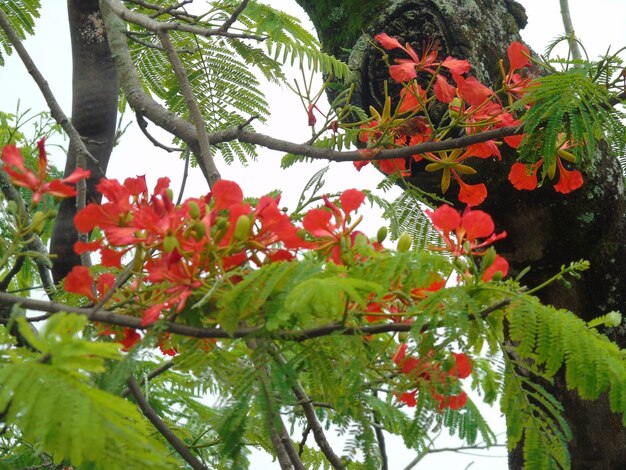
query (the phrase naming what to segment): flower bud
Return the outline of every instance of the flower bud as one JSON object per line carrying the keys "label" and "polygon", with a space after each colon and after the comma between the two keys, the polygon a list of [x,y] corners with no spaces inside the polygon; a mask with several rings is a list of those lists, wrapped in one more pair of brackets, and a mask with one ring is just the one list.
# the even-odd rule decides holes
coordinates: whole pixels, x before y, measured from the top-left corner
{"label": "flower bud", "polygon": [[40,235],[44,230],[47,217],[42,211],[37,211],[33,216],[31,222],[30,227],[32,231]]}
{"label": "flower bud", "polygon": [[175,236],[171,235],[168,235],[164,238],[163,243],[163,248],[166,253],[170,253],[174,251],[178,246],[178,241]]}
{"label": "flower bud", "polygon": [[459,97],[454,97],[450,103],[449,104],[449,113],[451,118],[455,119],[459,117],[461,113],[460,114],[460,110],[462,103],[462,102]]}
{"label": "flower bud", "polygon": [[245,215],[240,215],[236,223],[233,235],[236,240],[244,241],[248,239],[250,234],[251,222],[249,216]]}
{"label": "flower bud", "polygon": [[165,191],[165,194],[170,201],[173,201],[174,194],[171,188],[167,188]]}
{"label": "flower bud", "polygon": [[194,201],[189,201],[188,203],[189,215],[194,219],[198,219],[200,216],[200,208],[198,204]]}
{"label": "flower bud", "polygon": [[378,229],[376,240],[377,238],[377,242],[382,244],[385,239],[386,239],[388,232],[388,230],[386,226],[382,226]]}
{"label": "flower bud", "polygon": [[397,245],[397,251],[402,252],[406,252],[410,250],[412,246],[413,242],[413,240],[410,234],[406,232],[399,237]]}
{"label": "flower bud", "polygon": [[200,222],[198,222],[193,226],[194,232],[194,236],[197,241],[200,241],[204,236],[206,232],[206,228],[204,224]]}

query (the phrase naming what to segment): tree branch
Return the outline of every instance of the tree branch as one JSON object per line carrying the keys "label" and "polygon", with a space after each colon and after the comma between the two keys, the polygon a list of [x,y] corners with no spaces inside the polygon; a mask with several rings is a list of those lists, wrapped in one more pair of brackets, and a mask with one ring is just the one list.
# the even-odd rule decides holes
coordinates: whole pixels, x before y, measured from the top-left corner
{"label": "tree branch", "polygon": [[190,117],[195,126],[200,148],[200,153],[199,157],[203,163],[210,188],[221,178],[213,158],[203,116],[195,97],[186,72],[180,59],[170,39],[167,31],[158,30],[157,33],[171,64],[188,108]]}
{"label": "tree branch", "polygon": [[[154,378],[172,368],[174,364],[172,360],[165,362],[158,367],[151,371],[147,376],[143,377],[139,384],[141,388],[145,383],[150,381]],[[126,397],[131,394],[131,390],[127,386],[120,394],[121,397]]]}
{"label": "tree branch", "polygon": [[[341,459],[337,456],[327,440],[322,426],[317,418],[316,412],[311,400],[301,384],[295,379],[291,388],[293,392],[300,404],[304,412],[308,427],[313,432],[314,438],[319,448],[333,468],[340,470],[345,470],[346,468]],[[288,365],[287,361],[274,346],[270,345],[269,352],[276,361],[283,366]]]}
{"label": "tree branch", "polygon": [[[127,327],[139,330],[149,330],[157,326],[165,331],[183,336],[206,339],[238,339],[257,336],[266,333],[265,326],[236,328],[231,334],[221,328],[203,328],[180,324],[168,321],[162,321],[147,325],[142,325],[141,319],[104,310],[95,311],[91,308],[74,307],[58,303],[22,297],[0,292],[0,304],[14,305],[18,304],[28,309],[50,313],[67,312],[88,316],[90,320],[108,324]],[[405,323],[388,323],[352,327],[341,324],[330,324],[302,330],[288,330],[274,333],[274,337],[286,341],[302,342],[307,340],[332,334],[347,335],[368,335],[395,332],[410,332],[413,326]],[[512,300],[505,298],[476,315],[483,319],[491,313],[508,305]]]}
{"label": "tree branch", "polygon": [[167,23],[156,20],[148,16],[132,10],[127,9],[120,0],[103,0],[118,17],[126,21],[143,27],[152,31],[168,31],[173,30],[186,32],[204,37],[217,36],[245,39],[253,39],[261,42],[264,38],[256,35],[240,33],[232,33],[225,31],[221,31],[220,28],[207,28],[200,26],[177,22],[169,22]]}
{"label": "tree branch", "polygon": [[144,415],[154,426],[158,431],[190,466],[195,470],[207,470],[207,468],[199,461],[176,435],[169,429],[152,408],[145,397],[142,393],[140,387],[135,378],[131,375],[128,379],[128,386],[139,407]]}
{"label": "tree branch", "polygon": [[568,37],[568,43],[574,60],[582,60],[582,56],[579,45],[576,39],[573,25],[569,9],[569,5],[568,0],[560,0],[561,15],[564,27],[565,32]]}
{"label": "tree branch", "polygon": [[243,0],[227,21],[224,22],[218,29],[219,33],[224,33],[234,24],[238,17],[243,11],[246,7],[250,0]]}

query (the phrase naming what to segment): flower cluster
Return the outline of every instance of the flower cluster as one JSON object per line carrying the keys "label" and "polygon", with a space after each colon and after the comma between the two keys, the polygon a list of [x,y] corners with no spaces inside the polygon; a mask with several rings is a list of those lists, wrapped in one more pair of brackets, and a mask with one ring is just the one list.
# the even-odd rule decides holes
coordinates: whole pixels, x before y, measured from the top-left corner
{"label": "flower cluster", "polygon": [[[557,168],[559,172],[559,181],[554,185],[554,189],[559,193],[566,194],[581,187],[583,183],[583,178],[581,173],[577,170],[570,170],[566,169],[562,160],[573,162],[577,159],[572,153],[566,150],[572,146],[566,138],[565,134],[561,133],[557,138],[555,154],[552,164],[544,170],[550,178],[554,178]],[[513,164],[509,173],[508,178],[515,188],[519,190],[533,190],[537,188],[538,184],[537,173],[544,163],[544,159],[542,159],[532,164],[526,164],[519,162]]]}
{"label": "flower cluster", "polygon": [[454,257],[467,256],[484,258],[481,267],[481,279],[486,282],[492,279],[499,273],[499,277],[504,277],[508,272],[509,265],[505,258],[497,254],[491,249],[486,249],[490,245],[506,236],[506,232],[495,234],[495,225],[490,215],[480,210],[472,210],[469,206],[461,213],[447,205],[443,205],[433,211],[426,211],[442,238],[446,249]]}
{"label": "flower cluster", "polygon": [[[302,230],[279,207],[279,198],[264,196],[254,203],[245,201],[242,190],[236,183],[223,180],[216,183],[212,192],[202,198],[191,198],[178,205],[173,203],[168,178],[160,178],[150,196],[144,177],[127,178],[122,184],[115,180],[103,179],[97,187],[107,201],[100,204],[90,203],[75,216],[75,224],[79,231],[90,232],[97,226],[104,236],[89,242],[76,242],[76,253],[99,252],[103,267],[120,268],[124,255],[133,256],[135,269],[134,291],[149,287],[149,297],[139,299],[148,306],[142,310],[142,323],[146,325],[155,322],[165,314],[182,312],[191,296],[210,282],[236,283],[252,265],[293,260],[300,249],[314,250],[338,264],[345,263],[356,234],[354,230],[360,219],[350,223],[350,217],[364,201],[365,195],[358,190],[350,189],[341,194],[336,204],[324,196],[324,207],[310,209],[304,216]],[[115,279],[111,273],[104,273],[95,279],[85,267],[74,267],[65,280],[65,291],[82,295],[93,301],[103,297],[114,285]]]}
{"label": "flower cluster", "polygon": [[[519,71],[530,66],[530,53],[527,47],[518,42],[512,42],[507,51],[509,67],[506,71],[501,60],[502,86],[498,92],[482,84],[474,77],[466,75],[472,69],[468,61],[449,57],[439,60],[437,51],[430,44],[419,55],[408,42],[404,46],[397,40],[383,33],[374,37],[385,51],[397,50],[409,57],[396,59],[389,67],[390,78],[403,86],[395,109],[388,95],[381,113],[371,108],[372,119],[361,125],[360,141],[368,144],[368,148],[361,150],[364,160],[353,163],[358,170],[369,162],[378,149],[412,146],[429,141],[439,141],[447,137],[452,128],[462,128],[466,135],[504,127],[520,126],[521,122],[507,108],[523,97],[532,88],[532,77]],[[474,175],[476,171],[467,161],[473,158],[485,159],[492,158],[501,159],[498,141],[491,140],[458,149],[412,155],[412,160],[416,162],[424,161],[427,172],[442,172],[441,191],[446,194],[453,180],[459,185],[458,200],[475,207],[484,201],[488,193],[486,185],[482,183],[470,184],[464,180],[464,175]],[[551,179],[558,167],[560,178],[554,189],[565,194],[583,185],[580,172],[566,169],[560,159],[574,161],[573,155],[565,150],[568,144],[560,140],[557,146],[557,157],[545,172]],[[529,166],[522,163],[514,163],[508,178],[517,189],[534,189],[537,185],[537,170],[544,161],[539,161]],[[398,158],[375,163],[386,174],[396,173],[402,176],[410,176],[409,159]],[[434,129],[427,109],[435,101],[446,104],[449,110],[439,124],[439,129]],[[502,141],[516,150],[521,144],[524,134],[503,137]],[[425,89],[419,84],[429,82]]]}
{"label": "flower cluster", "polygon": [[31,200],[34,205],[38,204],[45,193],[56,197],[63,198],[72,197],[76,195],[76,191],[74,187],[69,185],[77,183],[80,179],[88,178],[90,174],[89,170],[77,168],[66,178],[47,181],[47,157],[45,149],[45,139],[42,139],[37,143],[39,155],[36,172],[27,168],[21,151],[14,145],[7,145],[2,150],[2,160],[4,164],[3,170],[8,174],[13,184],[29,189],[33,192]]}
{"label": "flower cluster", "polygon": [[[398,400],[413,408],[416,404],[416,394],[425,385],[429,387],[431,396],[438,404],[439,412],[446,408],[457,410],[466,405],[467,395],[460,387],[459,380],[467,378],[471,374],[472,366],[470,358],[462,353],[452,353],[449,361],[446,360],[447,370],[440,361],[435,360],[428,355],[420,358],[407,355],[408,344],[402,343],[397,349],[392,359],[403,373],[417,386],[414,390],[401,393]],[[458,393],[450,393],[454,391]]]}

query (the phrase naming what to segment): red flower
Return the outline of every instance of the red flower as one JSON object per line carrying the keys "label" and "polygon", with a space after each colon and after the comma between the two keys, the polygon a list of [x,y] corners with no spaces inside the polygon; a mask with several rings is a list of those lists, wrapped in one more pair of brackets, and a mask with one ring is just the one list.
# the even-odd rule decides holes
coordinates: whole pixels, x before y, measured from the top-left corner
{"label": "red flower", "polygon": [[539,162],[530,166],[516,161],[512,166],[508,176],[509,180],[516,189],[521,190],[532,190],[536,189],[538,183],[537,176],[537,171],[542,162]]}
{"label": "red flower", "polygon": [[83,266],[74,266],[68,275],[66,276],[64,284],[64,290],[67,292],[83,295],[93,301],[97,300],[93,291],[93,284],[94,280],[89,271],[89,269]]}
{"label": "red flower", "polygon": [[483,183],[472,185],[465,183],[459,178],[456,178],[460,186],[460,189],[458,197],[459,201],[469,205],[470,206],[475,206],[479,205],[486,199],[487,195],[487,188]]}
{"label": "red flower", "polygon": [[486,282],[492,280],[496,273],[500,273],[500,277],[504,277],[508,274],[509,264],[507,260],[500,255],[496,255],[495,259],[491,265],[487,267],[482,276],[482,280]]}
{"label": "red flower", "polygon": [[559,169],[559,173],[560,177],[558,183],[554,185],[554,189],[558,192],[564,194],[568,193],[577,189],[582,186],[583,182],[582,174],[577,170],[567,170],[563,165],[560,158],[557,157],[557,164]]}
{"label": "red flower", "polygon": [[515,41],[510,44],[507,51],[510,66],[509,73],[515,70],[517,70],[530,65],[530,53],[528,48],[519,42]]}
{"label": "red flower", "polygon": [[436,98],[440,101],[444,103],[450,103],[454,99],[456,92],[456,88],[449,84],[443,76],[438,74],[436,77],[436,81],[434,87],[434,91]]}
{"label": "red flower", "polygon": [[122,350],[126,352],[130,350],[137,342],[141,340],[141,336],[136,330],[129,328],[124,328],[124,338],[118,342],[123,346]]}
{"label": "red flower", "polygon": [[[472,210],[468,206],[461,216],[455,209],[447,205],[443,205],[433,211],[426,211],[435,227],[439,231],[447,247],[453,256],[460,256],[468,254],[477,255],[483,254],[481,249],[506,236],[506,231],[499,234],[494,233],[495,226],[490,215],[480,210]],[[455,241],[450,237],[454,231]]]}
{"label": "red flower", "polygon": [[462,353],[452,353],[455,359],[455,364],[448,372],[449,375],[461,379],[467,378],[471,373],[472,369],[472,365],[469,357]]}
{"label": "red flower", "polygon": [[464,407],[466,403],[468,398],[466,393],[462,391],[457,395],[449,395],[447,396],[433,392],[431,393],[433,398],[439,402],[439,410],[440,412],[447,408],[454,410],[460,409]]}
{"label": "red flower", "polygon": [[2,159],[5,164],[3,169],[9,176],[13,184],[33,190],[32,201],[35,204],[39,203],[43,194],[48,194],[62,198],[71,197],[76,195],[75,189],[66,183],[73,184],[83,178],[88,178],[90,174],[89,170],[85,170],[81,168],[76,168],[71,175],[61,180],[57,179],[47,182],[45,181],[47,174],[47,158],[44,146],[45,139],[41,139],[38,143],[39,156],[37,173],[30,170],[25,167],[24,158],[18,148],[14,145],[8,145],[3,148],[2,153]]}

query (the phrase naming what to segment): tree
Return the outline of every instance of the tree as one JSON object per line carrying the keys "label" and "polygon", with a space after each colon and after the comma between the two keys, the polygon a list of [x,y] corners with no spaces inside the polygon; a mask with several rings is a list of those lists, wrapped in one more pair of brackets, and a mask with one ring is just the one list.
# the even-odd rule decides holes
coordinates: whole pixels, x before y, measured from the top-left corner
{"label": "tree", "polygon": [[[498,398],[508,420],[511,467],[546,468],[571,465],[576,468],[615,468],[624,458],[625,364],[619,314],[624,301],[619,261],[624,254],[622,170],[602,139],[624,134],[615,105],[624,96],[614,76],[620,64],[615,57],[553,73],[533,84],[515,73],[528,66],[530,52],[517,40],[524,13],[516,2],[468,2],[453,12],[447,2],[354,2],[300,2],[315,23],[325,53],[294,19],[253,1],[216,3],[204,17],[173,4],[164,9],[144,1],[69,1],[75,74],[72,123],[65,117],[21,46],[18,33],[30,30],[37,2],[9,2],[1,8],[2,39],[20,54],[45,93],[52,115],[71,138],[64,180],[44,181],[45,144],[39,143],[39,174],[25,169],[21,151],[9,144],[3,151],[6,175],[32,192],[30,204],[4,180],[6,206],[4,289],[32,285],[32,258],[53,303],[0,293],[4,319],[0,403],[10,443],[9,464],[31,465],[62,461],[115,468],[175,465],[131,403],[115,395],[130,395],[166,441],[193,468],[246,465],[246,445],[261,446],[275,455],[283,469],[328,464],[337,469],[355,465],[360,451],[366,469],[386,465],[383,429],[403,436],[420,453],[428,449],[428,429],[435,424],[448,426],[471,444],[479,437],[492,445],[494,437],[461,387],[469,374],[488,403]],[[323,200],[325,208],[307,207],[319,199],[320,173],[306,187],[299,208],[288,218],[271,196],[247,203],[238,185],[220,180],[214,161],[216,148],[225,158],[247,157],[256,145],[288,152],[286,164],[304,157],[375,162],[390,175],[387,184],[403,183],[406,196],[393,203],[378,201],[390,211],[397,250],[382,249],[384,230],[373,241],[356,232],[357,211],[367,194],[353,189]],[[115,138],[117,76],[125,100],[142,123],[147,119],[170,132],[193,156],[213,190],[210,196],[175,203],[166,180],[161,180],[150,197],[142,178],[99,183]],[[335,109],[311,143],[297,144],[252,132],[254,120],[263,118],[266,107],[245,60],[271,79],[282,80],[279,57],[304,59],[326,74]],[[426,238],[399,233],[409,224],[425,218],[415,201],[435,201],[422,195],[447,189],[453,176],[462,187],[456,205],[481,206],[460,212],[446,204],[429,213],[433,225]],[[49,282],[43,238],[53,214],[38,204],[45,194],[72,196],[61,203],[52,238],[54,281],[64,280],[64,294]],[[492,89],[501,79],[510,123],[497,126],[467,109],[496,103]],[[326,439],[323,424],[353,429],[348,452],[341,457]],[[36,333],[20,313],[20,306],[52,313],[46,326]],[[529,166],[514,162],[520,155],[535,173],[542,163],[545,185],[529,192]],[[216,407],[197,403],[191,395],[209,391],[223,398]],[[303,428],[302,444],[296,449],[282,417]],[[302,92],[313,127],[319,94]],[[156,346],[175,359],[165,362],[141,354]],[[89,271],[86,252],[101,254],[101,264]],[[136,378],[144,374],[152,389],[148,400]],[[444,288],[445,278],[458,271],[460,285]],[[501,154],[510,172],[484,158]],[[467,18],[486,29],[467,34]],[[431,44],[418,55],[405,44]],[[393,61],[408,54],[413,62],[402,68]],[[471,156],[481,157],[474,170],[463,164]],[[341,151],[342,146],[359,141],[362,150]],[[522,115],[526,141],[520,146],[521,124],[513,115]],[[473,80],[467,75],[469,64],[481,64]],[[434,240],[447,257],[425,248]],[[472,135],[450,121],[479,129]],[[441,131],[448,136],[440,142],[427,142]],[[509,57],[504,78],[498,59]],[[413,415],[398,410],[403,405],[416,408]],[[305,445],[311,432],[318,448]],[[82,188],[84,174],[77,166],[92,172]],[[585,173],[566,166],[569,158]],[[514,281],[500,282],[509,269]],[[120,357],[117,341],[130,353]],[[502,368],[491,364],[502,353]],[[20,139],[10,130],[8,143]],[[83,438],[88,423],[95,431]]]}

